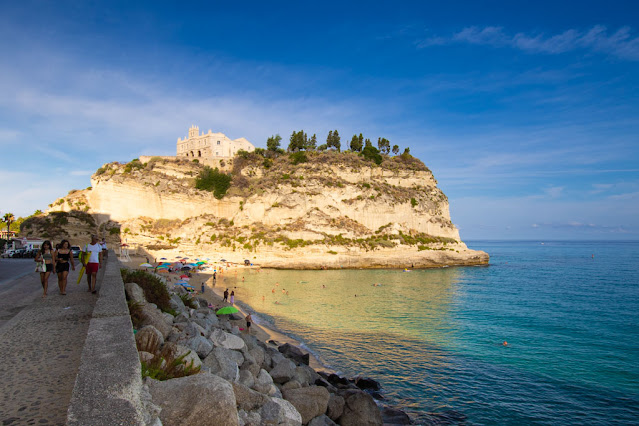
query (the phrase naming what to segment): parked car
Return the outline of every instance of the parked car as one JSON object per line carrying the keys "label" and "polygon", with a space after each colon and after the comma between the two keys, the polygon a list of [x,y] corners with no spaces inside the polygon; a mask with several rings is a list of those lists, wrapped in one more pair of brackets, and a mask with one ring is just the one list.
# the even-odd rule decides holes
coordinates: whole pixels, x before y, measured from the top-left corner
{"label": "parked car", "polygon": [[71,251],[72,253],[74,258],[79,258],[79,257],[81,250],[80,246],[71,246]]}
{"label": "parked car", "polygon": [[23,258],[26,252],[26,249],[24,248],[20,248],[15,250],[14,250],[12,254],[11,253],[11,258]]}
{"label": "parked car", "polygon": [[8,249],[0,255],[0,257],[5,258],[7,258],[12,257],[14,250],[12,249]]}
{"label": "parked car", "polygon": [[23,257],[30,258],[35,258],[39,250],[38,248],[27,249]]}

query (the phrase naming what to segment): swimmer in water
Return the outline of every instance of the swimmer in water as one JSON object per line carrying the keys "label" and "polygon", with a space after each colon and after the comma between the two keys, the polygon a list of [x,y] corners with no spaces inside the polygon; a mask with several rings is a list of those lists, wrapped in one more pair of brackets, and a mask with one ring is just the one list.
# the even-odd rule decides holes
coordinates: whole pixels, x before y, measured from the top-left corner
{"label": "swimmer in water", "polygon": [[504,346],[508,346],[508,345],[507,341],[505,341],[501,344]]}

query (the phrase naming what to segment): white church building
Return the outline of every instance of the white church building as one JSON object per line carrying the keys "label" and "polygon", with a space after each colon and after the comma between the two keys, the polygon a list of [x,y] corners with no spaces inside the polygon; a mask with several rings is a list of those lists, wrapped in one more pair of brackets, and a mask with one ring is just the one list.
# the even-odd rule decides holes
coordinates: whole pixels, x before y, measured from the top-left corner
{"label": "white church building", "polygon": [[178,137],[177,144],[177,156],[180,157],[206,158],[217,159],[234,157],[239,150],[242,150],[250,152],[255,150],[254,145],[244,138],[232,140],[222,133],[214,133],[210,130],[206,133],[200,134],[199,127],[193,125],[189,128],[188,137],[182,139]]}

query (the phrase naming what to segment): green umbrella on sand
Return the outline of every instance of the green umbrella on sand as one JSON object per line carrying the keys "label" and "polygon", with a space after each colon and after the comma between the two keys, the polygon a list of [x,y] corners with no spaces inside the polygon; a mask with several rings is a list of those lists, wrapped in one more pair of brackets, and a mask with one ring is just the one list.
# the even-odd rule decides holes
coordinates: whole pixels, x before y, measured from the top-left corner
{"label": "green umbrella on sand", "polygon": [[239,312],[239,310],[233,306],[225,306],[217,311],[216,314],[221,315],[225,315],[232,314],[238,312]]}

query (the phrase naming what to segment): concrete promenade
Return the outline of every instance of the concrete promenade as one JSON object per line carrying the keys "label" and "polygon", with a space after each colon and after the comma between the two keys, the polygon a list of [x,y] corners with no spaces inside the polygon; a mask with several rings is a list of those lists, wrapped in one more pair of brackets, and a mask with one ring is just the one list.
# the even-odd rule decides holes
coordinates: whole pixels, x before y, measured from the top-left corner
{"label": "concrete promenade", "polygon": [[[10,282],[4,282],[0,292],[0,420],[3,425],[67,424],[67,412],[73,391],[89,326],[98,295],[87,292],[86,280],[83,276],[81,284],[75,285],[81,265],[77,262],[76,271],[70,271],[66,297],[59,294],[56,275],[52,274],[49,279],[48,298],[41,298],[42,290],[38,273],[30,273]],[[100,290],[101,276],[105,273],[103,268],[98,275],[98,290]]]}

